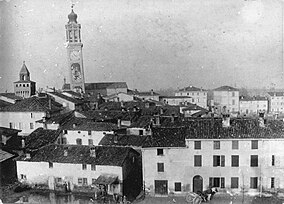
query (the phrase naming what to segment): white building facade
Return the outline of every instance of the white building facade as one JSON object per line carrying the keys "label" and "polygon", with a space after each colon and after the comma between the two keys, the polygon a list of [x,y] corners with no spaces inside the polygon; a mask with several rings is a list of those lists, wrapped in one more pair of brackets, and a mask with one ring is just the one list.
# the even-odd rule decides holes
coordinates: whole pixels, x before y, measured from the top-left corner
{"label": "white building facade", "polygon": [[223,112],[224,110],[227,112],[234,113],[239,112],[239,90],[235,88],[228,86],[224,86],[214,89],[213,94],[214,107],[220,112]]}
{"label": "white building facade", "polygon": [[187,87],[186,87],[177,91],[175,94],[175,96],[184,96],[191,97],[191,103],[195,104],[204,108],[207,108],[207,91],[201,88],[198,88],[193,86],[189,86]]}

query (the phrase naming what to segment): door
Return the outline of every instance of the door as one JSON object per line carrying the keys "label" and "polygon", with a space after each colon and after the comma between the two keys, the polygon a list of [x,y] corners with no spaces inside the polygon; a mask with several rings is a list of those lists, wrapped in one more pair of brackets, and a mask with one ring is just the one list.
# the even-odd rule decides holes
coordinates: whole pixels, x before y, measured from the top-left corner
{"label": "door", "polygon": [[202,193],[203,189],[203,178],[201,176],[197,175],[193,177],[193,192],[198,193],[196,192],[201,191]]}
{"label": "door", "polygon": [[166,180],[155,180],[155,194],[166,195],[168,194],[168,181]]}

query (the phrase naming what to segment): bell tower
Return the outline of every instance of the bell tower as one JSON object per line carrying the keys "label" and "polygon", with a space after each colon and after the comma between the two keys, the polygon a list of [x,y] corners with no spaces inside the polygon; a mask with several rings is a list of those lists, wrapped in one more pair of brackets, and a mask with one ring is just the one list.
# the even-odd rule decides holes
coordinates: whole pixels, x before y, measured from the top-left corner
{"label": "bell tower", "polygon": [[81,42],[81,24],[77,24],[77,14],[74,13],[73,8],[73,4],[71,8],[71,12],[68,16],[68,22],[65,26],[66,31],[67,51],[67,55],[68,67],[70,74],[70,89],[73,91],[81,93],[85,93],[85,86],[84,73],[83,64],[82,49],[83,45]]}

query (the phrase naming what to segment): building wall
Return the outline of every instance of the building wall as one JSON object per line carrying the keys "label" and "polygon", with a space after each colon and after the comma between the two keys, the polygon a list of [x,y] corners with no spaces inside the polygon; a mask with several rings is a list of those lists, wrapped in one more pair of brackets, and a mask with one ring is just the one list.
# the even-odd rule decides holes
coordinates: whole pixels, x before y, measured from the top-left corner
{"label": "building wall", "polygon": [[23,131],[19,132],[19,135],[26,135],[34,131],[38,126],[43,126],[37,123],[36,125],[36,121],[41,120],[45,115],[45,113],[43,112],[0,112],[0,126],[10,128],[10,122],[12,127],[12,128],[21,130]]}
{"label": "building wall", "polygon": [[175,96],[188,96],[192,98],[192,103],[193,103],[204,108],[207,108],[207,92],[205,91],[180,91],[175,93]]}
{"label": "building wall", "polygon": [[139,95],[136,97],[138,97],[144,100],[152,100],[159,101],[160,96],[158,95]]}
{"label": "building wall", "polygon": [[34,95],[34,92],[32,90],[36,88],[32,86],[35,86],[35,84],[27,82],[21,82],[23,83],[17,82],[19,83],[14,83],[14,91],[15,95],[26,98],[31,97],[29,96]]}
{"label": "building wall", "polygon": [[62,105],[64,105],[62,106],[68,110],[75,110],[75,103],[72,102],[65,99],[52,94],[53,93],[47,93],[50,95],[54,98],[54,100]]}
{"label": "building wall", "polygon": [[238,103],[240,103],[240,113],[243,114],[255,114],[259,112],[260,111],[265,111],[267,114],[268,110],[268,101],[242,101],[242,100]]}
{"label": "building wall", "polygon": [[106,90],[106,94],[109,95],[116,94],[122,92],[123,93],[127,93],[127,88],[107,88]]}
{"label": "building wall", "polygon": [[283,113],[284,111],[284,96],[269,96],[269,112],[274,113]]}
{"label": "building wall", "polygon": [[163,102],[166,104],[171,105],[187,105],[188,101],[190,103],[194,103],[192,102],[192,98],[190,97],[186,98],[163,98],[162,101]]}
{"label": "building wall", "polygon": [[[178,194],[182,193],[185,191],[193,191],[193,178],[198,175],[203,178],[203,191],[209,186],[209,178],[212,177],[225,178],[225,186],[224,190],[239,192],[244,188],[246,192],[250,191],[255,192],[259,191],[261,185],[266,190],[271,190],[271,177],[274,177],[275,183],[275,189],[284,188],[284,180],[283,176],[284,170],[284,154],[282,150],[284,143],[284,139],[270,139],[258,140],[258,149],[251,149],[251,140],[245,139],[238,140],[239,142],[239,149],[235,150],[232,149],[232,139],[225,140],[220,140],[220,150],[213,149],[213,140],[201,140],[201,150],[194,150],[194,140],[187,140],[187,144],[188,148],[164,148],[164,156],[157,156],[157,148],[142,149],[143,169],[143,177],[145,182],[146,188],[150,189],[151,194],[155,193],[154,184],[154,180],[168,180],[168,193],[172,192]],[[213,155],[225,155],[225,167],[213,167]],[[202,167],[194,167],[194,155],[202,155]],[[231,167],[231,155],[239,155],[239,167]],[[251,160],[250,155],[258,155],[258,167],[251,167],[250,164]],[[258,177],[258,188],[254,189],[250,188],[250,181],[251,177]],[[231,177],[238,177],[238,188],[231,189]],[[174,192],[174,182],[181,182],[182,186],[182,192]],[[164,163],[164,172],[157,172],[157,162]],[[275,155],[275,165],[272,167],[272,155]]]}
{"label": "building wall", "polygon": [[239,91],[213,91],[213,95],[214,105],[220,110],[222,110],[225,105],[227,107],[225,108],[231,112],[238,112],[239,110]]}
{"label": "building wall", "polygon": [[63,136],[64,137],[67,139],[67,144],[76,144],[76,139],[80,138],[82,141],[82,145],[89,145],[89,139],[92,139],[93,141],[93,145],[98,145],[101,140],[104,136],[104,132],[106,134],[113,134],[113,131],[91,131],[91,135],[88,135],[88,131],[72,130],[67,130],[67,134],[64,133]]}
{"label": "building wall", "polygon": [[[117,175],[119,180],[122,181],[123,179],[122,171],[122,167],[116,166],[108,166],[96,165],[96,170],[91,170],[91,165],[87,163],[87,169],[85,170],[82,169],[82,164],[60,163],[53,163],[53,168],[49,168],[49,162],[37,162],[21,161],[17,161],[17,173],[19,181],[24,182],[31,184],[47,184],[50,177],[61,178],[62,182],[67,181],[71,181],[75,185],[80,185],[78,182],[78,178],[87,178],[87,185],[92,185],[92,179],[97,179],[100,175],[105,174],[110,174]],[[26,179],[22,179],[22,175],[25,175]]]}

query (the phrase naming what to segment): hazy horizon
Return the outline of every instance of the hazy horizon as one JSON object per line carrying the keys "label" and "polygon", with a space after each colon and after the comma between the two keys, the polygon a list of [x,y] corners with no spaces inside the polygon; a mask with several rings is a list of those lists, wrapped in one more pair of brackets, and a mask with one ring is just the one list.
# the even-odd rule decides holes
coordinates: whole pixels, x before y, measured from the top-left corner
{"label": "hazy horizon", "polygon": [[[82,27],[82,35],[85,82],[125,81],[130,89],[147,90],[154,89],[181,88],[191,85],[208,89],[212,89],[222,85],[226,85],[249,88],[284,88],[283,77],[283,22],[282,18],[283,2],[279,0],[189,0],[120,0],[101,0],[97,1],[85,0],[76,0],[74,10],[78,17],[78,22]],[[70,12],[71,0],[50,1],[38,0],[1,0],[0,5],[0,24],[1,28],[0,43],[0,91],[13,92],[13,82],[19,79],[18,75],[24,59],[31,74],[31,80],[37,81],[37,88],[53,87],[61,88],[65,77],[69,83],[69,74],[67,66],[67,56],[65,38],[65,25],[68,20],[67,16]]]}

